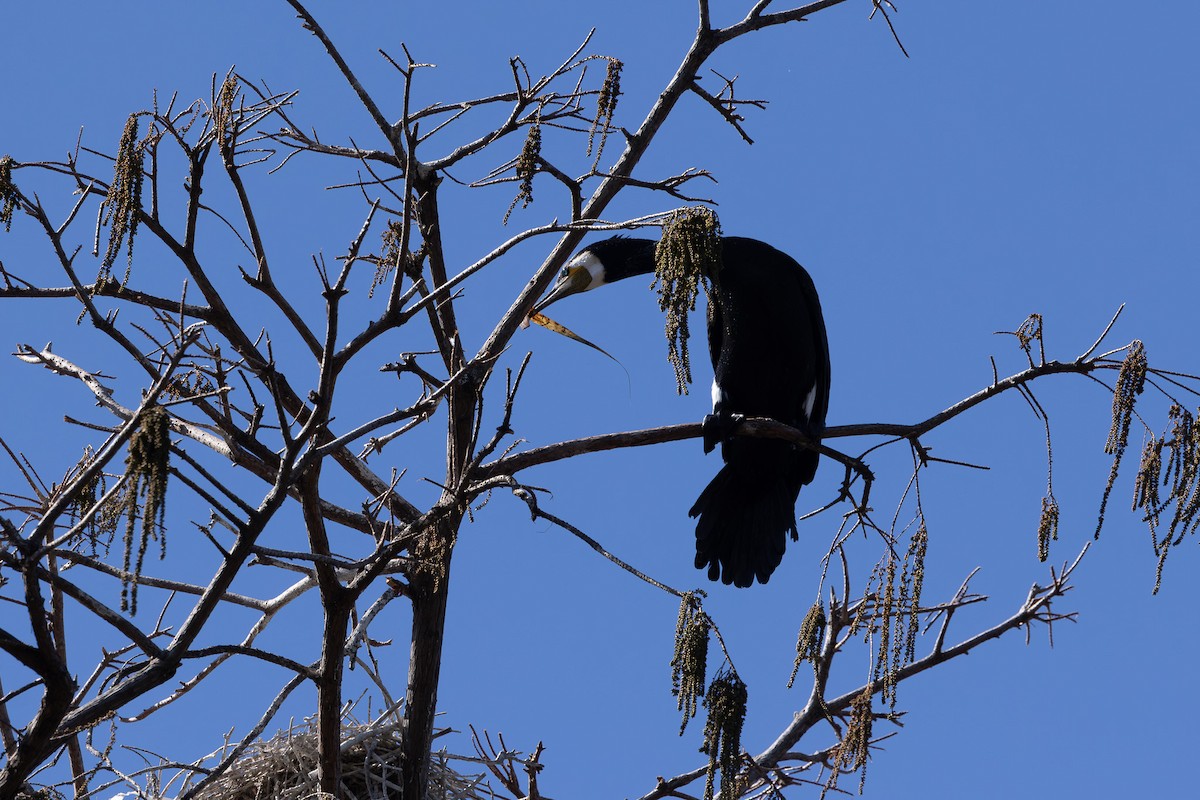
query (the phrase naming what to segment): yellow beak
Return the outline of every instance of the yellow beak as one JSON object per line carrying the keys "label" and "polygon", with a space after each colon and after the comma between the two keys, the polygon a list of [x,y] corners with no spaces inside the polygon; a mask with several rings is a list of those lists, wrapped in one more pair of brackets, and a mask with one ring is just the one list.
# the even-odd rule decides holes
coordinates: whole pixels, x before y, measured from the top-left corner
{"label": "yellow beak", "polygon": [[552,288],[549,294],[534,307],[533,313],[538,313],[550,305],[565,297],[587,290],[592,282],[591,274],[584,266],[569,267],[566,272]]}

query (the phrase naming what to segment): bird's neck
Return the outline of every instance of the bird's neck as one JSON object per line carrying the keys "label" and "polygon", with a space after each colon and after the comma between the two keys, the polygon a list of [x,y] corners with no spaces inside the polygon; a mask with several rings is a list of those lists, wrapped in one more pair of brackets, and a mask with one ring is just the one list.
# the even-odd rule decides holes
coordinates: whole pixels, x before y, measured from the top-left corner
{"label": "bird's neck", "polygon": [[608,241],[608,252],[602,254],[601,259],[607,265],[614,265],[609,269],[618,269],[621,273],[618,278],[651,273],[655,271],[655,256],[657,241],[652,239],[620,237]]}

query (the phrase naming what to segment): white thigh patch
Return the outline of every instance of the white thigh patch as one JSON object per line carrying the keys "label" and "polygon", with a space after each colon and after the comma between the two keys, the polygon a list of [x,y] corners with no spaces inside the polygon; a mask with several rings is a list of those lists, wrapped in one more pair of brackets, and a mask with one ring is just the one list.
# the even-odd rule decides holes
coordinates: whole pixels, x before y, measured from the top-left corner
{"label": "white thigh patch", "polygon": [[714,379],[711,388],[711,395],[714,413],[716,413],[719,405],[723,404],[726,398],[724,393],[719,386],[715,378]]}

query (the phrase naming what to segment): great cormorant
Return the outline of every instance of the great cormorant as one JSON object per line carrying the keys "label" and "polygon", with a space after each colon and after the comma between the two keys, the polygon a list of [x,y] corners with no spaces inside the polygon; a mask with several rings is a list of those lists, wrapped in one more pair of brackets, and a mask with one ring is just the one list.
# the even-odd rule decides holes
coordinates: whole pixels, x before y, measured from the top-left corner
{"label": "great cormorant", "polygon": [[[710,356],[714,367],[713,414],[704,421],[705,453],[719,442],[725,464],[700,495],[688,514],[697,518],[695,567],[708,570],[708,578],[746,588],[756,579],[765,584],[782,559],[788,534],[797,539],[794,505],[801,487],[813,481],[819,458],[818,452],[777,439],[736,437],[728,435],[740,416],[768,417],[806,432],[816,442],[824,431],[830,384],[830,366],[826,332],[817,292],[807,271],[788,255],[758,240],[738,237],[722,237],[722,263],[710,294],[707,323]],[[538,311],[564,297],[636,275],[654,272],[656,241],[618,236],[589,245],[571,259],[548,296],[535,307]]]}

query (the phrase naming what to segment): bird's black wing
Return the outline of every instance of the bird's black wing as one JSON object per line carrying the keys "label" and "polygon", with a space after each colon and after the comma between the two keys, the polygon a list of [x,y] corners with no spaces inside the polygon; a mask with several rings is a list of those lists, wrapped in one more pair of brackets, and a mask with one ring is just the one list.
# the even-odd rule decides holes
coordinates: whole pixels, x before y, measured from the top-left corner
{"label": "bird's black wing", "polygon": [[811,329],[813,377],[816,394],[812,410],[807,419],[812,435],[819,438],[823,434],[828,410],[831,381],[831,364],[827,334],[820,303],[813,281],[806,271],[800,267],[802,294],[806,317]]}
{"label": "bird's black wing", "polygon": [[[714,385],[716,381],[716,373],[720,361],[723,338],[723,326],[724,322],[716,292],[712,291],[710,295],[707,307],[707,336],[710,360],[714,370]],[[715,397],[714,399],[714,414],[717,410]]]}

